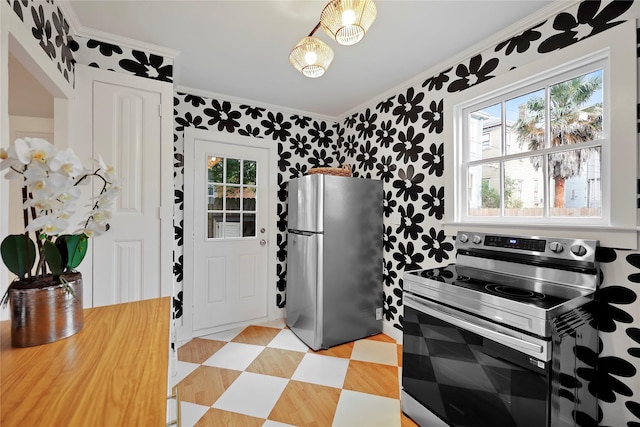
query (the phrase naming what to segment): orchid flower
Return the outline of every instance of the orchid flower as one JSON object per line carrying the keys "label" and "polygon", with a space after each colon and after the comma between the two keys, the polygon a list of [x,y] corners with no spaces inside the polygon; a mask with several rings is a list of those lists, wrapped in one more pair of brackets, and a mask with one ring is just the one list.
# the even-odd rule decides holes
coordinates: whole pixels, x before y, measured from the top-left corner
{"label": "orchid flower", "polygon": [[98,163],[101,171],[105,174],[105,178],[110,181],[112,181],[115,179],[114,172],[115,171],[114,166],[107,166],[103,159],[99,154],[98,156]]}
{"label": "orchid flower", "polygon": [[102,235],[107,229],[106,224],[104,225],[99,224],[95,222],[89,222],[83,231],[86,236],[89,237],[96,237]]}
{"label": "orchid flower", "polygon": [[[55,146],[42,138],[17,138],[10,147],[0,149],[0,170],[5,170],[4,177],[8,179],[21,179],[24,197],[23,206],[25,213],[25,231],[37,233],[39,261],[36,268],[36,272],[46,273],[47,264],[51,271],[72,271],[81,261],[83,257],[73,257],[73,264],[59,265],[54,269],[50,263],[68,262],[71,257],[64,257],[62,251],[60,257],[53,256],[49,260],[47,253],[51,254],[51,250],[86,251],[86,245],[79,247],[80,236],[93,237],[101,235],[109,229],[108,221],[112,218],[112,208],[121,189],[120,184],[116,180],[113,167],[107,165],[99,155],[95,172],[84,168],[80,160],[70,148],[60,150]],[[19,251],[23,244],[18,235],[6,236],[9,256],[5,257],[5,246],[3,246],[3,259],[11,271],[21,278],[31,277],[31,267],[15,261],[23,256]],[[70,223],[77,213],[82,192],[79,186],[90,183],[91,178],[101,179],[99,194],[92,198],[78,230],[68,236]],[[74,249],[67,248],[68,242],[74,242]],[[64,244],[58,245],[58,239],[64,239]]]}
{"label": "orchid flower", "polygon": [[48,236],[53,236],[61,234],[69,225],[68,221],[57,217],[53,215],[44,215],[36,218],[26,227],[26,231],[40,231]]}
{"label": "orchid flower", "polygon": [[74,178],[84,171],[84,168],[79,158],[76,156],[71,148],[69,148],[66,150],[57,152],[53,158],[49,163],[49,165],[52,171],[56,172],[60,170],[67,174],[69,176]]}
{"label": "orchid flower", "polygon": [[35,164],[45,164],[51,160],[55,154],[55,146],[44,139],[38,138],[26,138],[22,139],[20,138],[15,141],[15,148],[18,160],[25,165],[32,163]]}

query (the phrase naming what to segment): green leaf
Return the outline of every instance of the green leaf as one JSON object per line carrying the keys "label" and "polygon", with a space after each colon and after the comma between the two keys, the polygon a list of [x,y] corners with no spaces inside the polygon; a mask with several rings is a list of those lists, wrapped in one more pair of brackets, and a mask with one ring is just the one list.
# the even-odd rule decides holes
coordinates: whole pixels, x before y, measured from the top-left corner
{"label": "green leaf", "polygon": [[10,235],[5,238],[0,246],[0,250],[3,261],[9,270],[18,276],[21,280],[25,278],[26,273],[30,271],[35,263],[36,253],[35,245],[32,240],[22,233],[17,235]]}
{"label": "green leaf", "polygon": [[63,273],[64,269],[64,265],[62,260],[62,256],[55,244],[48,240],[44,240],[44,249],[45,259],[48,266],[54,276],[58,276]]}
{"label": "green leaf", "polygon": [[69,252],[67,242],[67,237],[70,235],[59,235],[55,241],[55,245],[59,252],[61,257],[61,262],[63,266],[68,265],[69,256]]}
{"label": "green leaf", "polygon": [[65,235],[59,236],[56,240],[56,245],[63,256],[63,265],[65,265],[65,270],[68,271],[75,269],[82,261],[87,253],[88,245],[88,237],[84,234],[79,234],[75,235]]}

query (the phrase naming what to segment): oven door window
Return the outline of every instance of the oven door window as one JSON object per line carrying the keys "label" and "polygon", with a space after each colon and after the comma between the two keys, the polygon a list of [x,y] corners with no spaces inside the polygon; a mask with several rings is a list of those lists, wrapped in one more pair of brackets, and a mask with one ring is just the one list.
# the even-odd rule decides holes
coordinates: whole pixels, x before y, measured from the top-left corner
{"label": "oven door window", "polygon": [[429,410],[452,426],[464,426],[537,427],[549,425],[549,364],[539,363],[527,355],[421,312],[405,305],[402,382],[404,390]]}

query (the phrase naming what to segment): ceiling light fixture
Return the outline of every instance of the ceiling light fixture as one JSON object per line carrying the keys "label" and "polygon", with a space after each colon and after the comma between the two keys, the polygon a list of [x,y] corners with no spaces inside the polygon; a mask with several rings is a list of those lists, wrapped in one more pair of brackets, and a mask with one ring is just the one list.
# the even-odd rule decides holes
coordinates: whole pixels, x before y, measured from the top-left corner
{"label": "ceiling light fixture", "polygon": [[372,0],[331,0],[321,12],[320,21],[310,33],[299,42],[291,52],[289,56],[290,63],[306,77],[315,78],[322,76],[327,70],[333,59],[334,55],[333,51],[328,45],[318,38],[313,36],[320,26],[337,42],[342,45],[353,45],[362,39],[376,18],[377,8]]}
{"label": "ceiling light fixture", "polygon": [[307,37],[303,38],[290,53],[289,60],[292,65],[306,77],[315,78],[322,76],[328,68],[334,58],[334,53],[331,47],[318,38],[312,36],[321,24],[318,24]]}
{"label": "ceiling light fixture", "polygon": [[331,0],[322,11],[320,21],[324,30],[341,45],[352,45],[358,43],[364,36],[376,18],[377,10],[375,3],[371,0]]}

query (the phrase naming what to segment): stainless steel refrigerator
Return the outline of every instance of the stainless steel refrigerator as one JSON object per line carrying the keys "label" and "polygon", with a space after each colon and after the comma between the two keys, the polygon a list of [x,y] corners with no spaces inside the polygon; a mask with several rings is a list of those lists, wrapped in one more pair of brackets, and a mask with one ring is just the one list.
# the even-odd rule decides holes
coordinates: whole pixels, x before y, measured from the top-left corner
{"label": "stainless steel refrigerator", "polygon": [[382,218],[383,188],[382,181],[320,174],[313,174],[290,180],[289,184],[286,307],[286,324],[301,340],[314,350],[322,349],[382,332],[382,311],[383,303],[382,280],[383,222]]}

